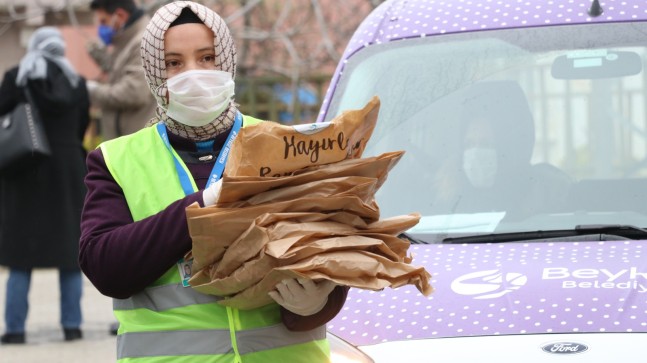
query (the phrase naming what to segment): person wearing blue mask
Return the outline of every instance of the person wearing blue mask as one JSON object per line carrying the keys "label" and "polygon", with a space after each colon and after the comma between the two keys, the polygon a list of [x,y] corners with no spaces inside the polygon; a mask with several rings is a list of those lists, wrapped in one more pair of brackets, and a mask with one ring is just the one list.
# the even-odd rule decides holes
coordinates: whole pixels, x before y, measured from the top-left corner
{"label": "person wearing blue mask", "polygon": [[[88,52],[103,72],[102,81],[89,80],[87,84],[92,104],[100,113],[98,132],[101,140],[109,140],[124,135],[133,133],[145,126],[147,120],[155,116],[156,102],[150,92],[141,67],[140,46],[144,31],[150,19],[141,8],[137,7],[134,0],[92,0],[90,7],[94,13],[95,22],[98,26],[97,31],[98,41],[88,44]],[[116,336],[119,324],[115,323],[110,326],[110,332]]]}
{"label": "person wearing blue mask", "polygon": [[156,103],[150,92],[141,68],[140,49],[140,42],[147,24],[150,19],[140,7],[132,0],[93,0],[90,4],[97,26],[97,36],[99,40],[88,45],[88,50],[91,56],[104,72],[102,80],[90,80],[88,84],[92,105],[100,111],[99,132],[102,140],[108,140],[137,131],[145,126],[146,121],[155,115]]}

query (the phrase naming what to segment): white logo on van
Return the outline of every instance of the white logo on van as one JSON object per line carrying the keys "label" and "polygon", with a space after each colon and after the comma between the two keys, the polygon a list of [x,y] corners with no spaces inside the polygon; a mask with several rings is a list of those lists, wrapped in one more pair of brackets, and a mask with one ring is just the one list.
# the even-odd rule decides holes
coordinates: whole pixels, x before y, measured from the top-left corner
{"label": "white logo on van", "polygon": [[497,298],[518,289],[526,284],[528,278],[524,275],[519,273],[503,273],[499,270],[488,270],[475,272],[460,276],[453,281],[450,288],[456,293],[462,295],[472,296],[476,299],[490,299]]}

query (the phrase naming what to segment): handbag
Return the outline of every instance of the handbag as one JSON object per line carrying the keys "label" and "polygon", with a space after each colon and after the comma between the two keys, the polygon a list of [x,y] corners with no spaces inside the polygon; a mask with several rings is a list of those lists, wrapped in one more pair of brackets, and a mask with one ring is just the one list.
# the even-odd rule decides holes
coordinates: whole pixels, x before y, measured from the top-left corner
{"label": "handbag", "polygon": [[51,149],[42,124],[40,117],[28,90],[24,87],[24,91],[27,97],[27,102],[21,102],[9,113],[0,117],[0,174],[5,175],[33,168],[44,159],[51,155]]}

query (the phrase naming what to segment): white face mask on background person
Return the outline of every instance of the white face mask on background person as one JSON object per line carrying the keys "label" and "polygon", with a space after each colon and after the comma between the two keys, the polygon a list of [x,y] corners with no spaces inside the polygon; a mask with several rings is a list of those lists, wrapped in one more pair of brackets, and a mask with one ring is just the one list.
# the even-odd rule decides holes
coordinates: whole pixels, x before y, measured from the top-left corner
{"label": "white face mask on background person", "polygon": [[464,150],[463,161],[463,169],[467,177],[473,186],[481,188],[491,187],[494,183],[497,171],[497,153],[495,149],[489,148],[472,148]]}
{"label": "white face mask on background person", "polygon": [[234,95],[234,83],[231,73],[218,70],[188,70],[168,79],[166,83],[169,96],[166,114],[176,121],[188,126],[197,127],[206,125],[218,117],[229,105]]}

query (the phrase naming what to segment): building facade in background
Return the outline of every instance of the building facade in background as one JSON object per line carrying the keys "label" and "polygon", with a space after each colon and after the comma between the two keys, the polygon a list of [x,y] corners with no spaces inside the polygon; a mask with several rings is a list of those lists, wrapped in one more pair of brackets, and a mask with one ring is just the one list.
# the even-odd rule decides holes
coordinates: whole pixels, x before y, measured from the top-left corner
{"label": "building facade in background", "polygon": [[[205,0],[200,2],[214,9],[226,20],[236,41],[238,51],[237,100],[245,112],[264,118],[290,123],[313,121],[330,78],[348,40],[359,23],[381,0]],[[86,45],[89,40],[97,38],[88,0],[0,0],[0,49],[4,50],[0,61],[0,72],[4,71],[17,64],[26,51],[26,43],[34,29],[44,25],[60,27],[68,46],[67,56],[82,75],[89,79],[95,79],[101,76],[100,70],[86,53]],[[169,1],[142,0],[141,5],[151,13]]]}

